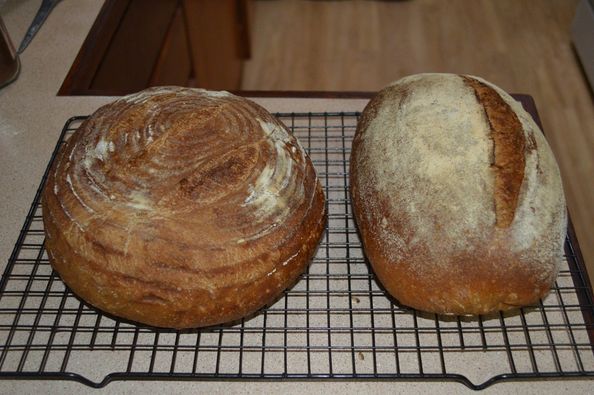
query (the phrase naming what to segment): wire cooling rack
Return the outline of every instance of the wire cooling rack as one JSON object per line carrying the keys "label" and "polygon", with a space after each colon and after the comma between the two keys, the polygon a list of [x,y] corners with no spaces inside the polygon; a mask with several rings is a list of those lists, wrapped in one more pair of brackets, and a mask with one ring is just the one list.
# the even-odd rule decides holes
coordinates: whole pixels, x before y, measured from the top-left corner
{"label": "wire cooling rack", "polygon": [[[588,332],[594,332],[592,295],[573,233],[566,241],[566,261],[549,296],[534,307],[477,319],[439,317],[404,308],[393,302],[377,284],[362,252],[362,247],[355,228],[348,193],[348,161],[358,113],[276,114],[289,126],[310,154],[326,193],[329,217],[326,232],[311,266],[298,283],[273,305],[264,309],[255,317],[235,325],[185,331],[160,330],[123,321],[100,312],[75,297],[51,268],[45,251],[40,194],[47,172],[41,183],[0,284],[0,377],[15,379],[69,379],[94,387],[102,387],[114,380],[335,379],[402,380],[454,380],[474,389],[482,389],[498,381],[545,378],[585,377],[594,375],[594,353]],[[62,145],[85,117],[74,117],[66,123],[52,159]]]}

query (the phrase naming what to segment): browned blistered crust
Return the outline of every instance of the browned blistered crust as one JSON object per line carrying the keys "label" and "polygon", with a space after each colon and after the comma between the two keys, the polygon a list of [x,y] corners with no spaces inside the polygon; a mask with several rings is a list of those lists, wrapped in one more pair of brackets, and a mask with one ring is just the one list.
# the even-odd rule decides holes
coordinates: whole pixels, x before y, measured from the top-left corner
{"label": "browned blistered crust", "polygon": [[[227,94],[214,94],[183,88],[153,88],[131,100],[122,99],[101,108],[81,126],[58,155],[50,172],[42,197],[43,217],[50,263],[69,287],[85,301],[109,313],[130,320],[159,327],[190,328],[225,323],[250,315],[277,298],[301,276],[312,258],[325,226],[324,194],[311,162],[294,137],[284,134],[285,127],[264,109],[247,100]],[[247,199],[262,172],[293,163],[286,182],[268,191],[261,204],[248,204]],[[284,136],[284,141],[266,137],[267,133]],[[89,162],[88,155],[95,151],[98,159]],[[275,131],[265,131],[259,122],[263,122]]]}
{"label": "browned blistered crust", "polygon": [[516,114],[494,89],[478,80],[468,76],[461,76],[466,84],[472,87],[479,103],[483,108],[489,123],[493,144],[493,161],[492,166],[495,172],[495,191],[496,227],[505,228],[511,225],[518,202],[522,183],[524,177],[526,140],[521,123]]}

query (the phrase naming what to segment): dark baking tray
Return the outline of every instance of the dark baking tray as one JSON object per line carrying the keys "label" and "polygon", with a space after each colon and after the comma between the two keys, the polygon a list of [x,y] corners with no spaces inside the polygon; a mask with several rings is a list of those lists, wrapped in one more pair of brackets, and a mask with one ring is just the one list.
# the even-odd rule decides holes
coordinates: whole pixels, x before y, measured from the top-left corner
{"label": "dark baking tray", "polygon": [[[334,113],[288,113],[276,114],[297,136],[310,154],[326,192],[329,217],[326,231],[315,258],[300,282],[275,303],[252,318],[235,325],[185,331],[161,330],[120,320],[95,309],[74,296],[51,268],[45,251],[40,195],[47,173],[43,178],[0,283],[0,377],[10,379],[55,379],[74,380],[93,387],[102,387],[114,380],[350,380],[441,380],[458,381],[473,389],[481,389],[500,381],[551,378],[581,378],[594,376],[592,292],[571,224],[565,246],[567,260],[550,295],[536,306],[476,319],[439,317],[401,307],[388,297],[376,282],[363,254],[353,220],[348,191],[348,161],[358,113]],[[61,146],[85,117],[73,117],[67,121],[52,157],[52,162]],[[537,120],[536,110],[530,96],[516,96]]]}

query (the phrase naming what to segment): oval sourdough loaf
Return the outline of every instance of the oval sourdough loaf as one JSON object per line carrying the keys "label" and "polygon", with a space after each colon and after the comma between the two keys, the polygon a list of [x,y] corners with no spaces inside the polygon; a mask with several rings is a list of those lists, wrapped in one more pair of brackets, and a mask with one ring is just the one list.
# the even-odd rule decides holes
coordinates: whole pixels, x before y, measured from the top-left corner
{"label": "oval sourdough loaf", "polygon": [[89,303],[119,317],[161,327],[184,328],[212,325],[232,321],[250,314],[276,298],[304,272],[321,236],[325,222],[324,196],[310,159],[298,142],[276,118],[254,103],[227,93],[172,87],[161,87],[146,90],[120,99],[99,109],[77,130],[56,158],[43,193],[43,217],[50,263],[72,290]]}
{"label": "oval sourdough loaf", "polygon": [[426,311],[447,314],[483,314],[535,303],[548,292],[556,277],[563,254],[563,244],[566,231],[566,209],[559,169],[552,152],[535,122],[514,99],[499,88],[477,77],[451,74],[420,74],[403,78],[380,91],[369,103],[361,116],[353,144],[350,166],[350,186],[355,215],[366,253],[377,276],[388,292],[402,304]]}

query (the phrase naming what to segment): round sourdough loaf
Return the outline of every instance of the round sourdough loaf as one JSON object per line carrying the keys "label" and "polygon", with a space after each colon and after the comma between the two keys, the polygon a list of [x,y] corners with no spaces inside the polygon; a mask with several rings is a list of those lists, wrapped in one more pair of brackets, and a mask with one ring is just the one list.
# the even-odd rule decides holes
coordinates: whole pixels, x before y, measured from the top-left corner
{"label": "round sourdough loaf", "polygon": [[99,109],[73,134],[55,160],[43,192],[43,217],[50,263],[69,287],[84,300],[108,313],[131,320],[160,327],[185,328],[205,326],[232,321],[253,313],[276,298],[304,272],[314,252],[325,225],[324,195],[311,162],[299,143],[278,120],[256,104],[228,93],[173,87],[158,87],[124,97]]}
{"label": "round sourdough loaf", "polygon": [[499,88],[477,77],[447,74],[420,74],[404,78],[383,89],[369,102],[360,119],[353,144],[350,166],[350,185],[354,211],[366,253],[379,280],[390,294],[403,304],[421,310],[443,314],[483,314],[535,303],[548,292],[556,277],[563,254],[563,244],[566,231],[566,209],[559,169],[553,155],[538,126],[516,101]]}

